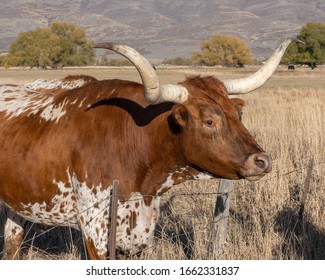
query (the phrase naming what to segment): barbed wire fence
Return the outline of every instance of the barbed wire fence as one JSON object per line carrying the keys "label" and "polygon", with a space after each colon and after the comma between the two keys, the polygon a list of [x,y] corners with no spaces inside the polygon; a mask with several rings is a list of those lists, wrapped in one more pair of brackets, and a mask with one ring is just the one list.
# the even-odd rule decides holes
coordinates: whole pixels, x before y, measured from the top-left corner
{"label": "barbed wire fence", "polygon": [[[231,197],[235,189],[232,181],[224,179],[221,179],[216,191],[183,193],[182,192],[169,194],[167,192],[161,196],[168,200],[178,197],[215,196],[216,198],[216,203],[211,225],[211,234],[207,249],[207,255],[210,257],[216,254],[222,254],[224,244],[226,244],[228,221],[230,216],[229,212]],[[241,188],[247,188],[261,184],[272,180],[291,175],[296,173],[300,173],[307,170],[307,174],[304,185],[302,198],[299,213],[299,217],[304,220],[304,211],[311,178],[312,170],[318,166],[321,166],[325,164],[325,160],[315,163],[313,158],[311,158],[307,166],[282,173],[279,173],[253,183],[246,183],[240,186],[236,186],[236,189]],[[109,197],[99,203],[105,205],[102,210],[105,211],[110,206],[110,218],[111,222],[110,226],[109,247],[109,259],[116,259],[115,250],[116,238],[117,204],[119,196],[117,195],[118,185],[118,181],[114,181],[113,193]],[[37,234],[34,233],[32,237],[27,239],[27,233],[21,245],[26,245],[60,227],[61,225],[53,226]],[[153,248],[148,247],[142,251],[148,251]],[[139,196],[138,200],[142,200],[144,196]],[[89,208],[82,210],[82,212],[86,212]],[[1,256],[5,252],[0,252]],[[30,231],[32,226],[27,230]],[[0,236],[2,239],[5,236]],[[133,200],[137,200],[135,197]]]}

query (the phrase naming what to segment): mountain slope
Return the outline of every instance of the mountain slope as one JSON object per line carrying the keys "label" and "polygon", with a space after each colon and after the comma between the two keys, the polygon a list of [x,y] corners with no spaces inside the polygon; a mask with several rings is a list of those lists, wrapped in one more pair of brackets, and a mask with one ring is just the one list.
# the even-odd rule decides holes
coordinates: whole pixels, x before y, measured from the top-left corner
{"label": "mountain slope", "polygon": [[176,1],[166,0],[137,0],[133,1],[107,0],[92,1],[88,0],[60,0],[56,1],[40,0],[27,1],[19,0],[6,0],[0,2],[0,9],[2,13],[0,20],[0,50],[6,50],[19,32],[32,30],[38,27],[45,27],[54,21],[66,21],[73,22],[86,30],[88,38],[96,42],[107,41],[114,41],[128,44],[132,46],[147,49],[149,57],[162,58],[189,55],[191,51],[198,50],[200,46],[200,42],[213,33],[234,34],[246,40],[255,56],[267,56],[284,37],[297,35],[304,24],[310,21],[325,21],[325,2],[321,0],[218,0],[208,0],[194,1],[180,0]]}

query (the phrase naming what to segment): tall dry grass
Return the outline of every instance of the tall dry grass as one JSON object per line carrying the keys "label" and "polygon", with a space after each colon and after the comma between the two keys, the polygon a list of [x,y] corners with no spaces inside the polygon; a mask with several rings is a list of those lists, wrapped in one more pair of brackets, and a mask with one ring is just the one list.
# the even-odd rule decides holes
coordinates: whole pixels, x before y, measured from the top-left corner
{"label": "tall dry grass", "polygon": [[[246,103],[243,121],[264,149],[273,156],[273,172],[258,182],[236,181],[231,203],[228,238],[223,254],[214,254],[213,259],[325,259],[325,117],[325,91],[323,78],[315,79],[314,87],[293,87],[296,77],[287,77],[283,73],[274,77],[276,81],[281,80],[281,87],[277,86],[277,82],[271,82],[261,89],[242,97]],[[141,257],[148,259],[208,259],[207,248],[211,232],[218,180],[190,182],[175,187],[162,197],[161,216],[153,242]],[[30,230],[24,247],[25,259],[77,259],[85,257],[81,237],[78,232],[62,228],[46,229],[44,234]],[[302,221],[298,216],[309,162],[314,157],[314,165]],[[0,229],[0,250],[2,249],[3,229]],[[310,76],[306,75],[299,78],[310,81]]]}

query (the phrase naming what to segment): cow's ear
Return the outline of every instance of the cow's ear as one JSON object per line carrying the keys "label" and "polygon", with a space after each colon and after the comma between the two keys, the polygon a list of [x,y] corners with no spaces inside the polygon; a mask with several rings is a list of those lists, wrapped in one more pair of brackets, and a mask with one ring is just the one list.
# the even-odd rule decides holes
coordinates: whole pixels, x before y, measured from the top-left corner
{"label": "cow's ear", "polygon": [[188,122],[189,118],[188,112],[186,108],[186,107],[181,104],[176,104],[172,109],[172,115],[175,120],[181,127],[185,127]]}
{"label": "cow's ear", "polygon": [[239,98],[232,98],[231,100],[235,106],[237,110],[242,111],[245,104],[245,101]]}

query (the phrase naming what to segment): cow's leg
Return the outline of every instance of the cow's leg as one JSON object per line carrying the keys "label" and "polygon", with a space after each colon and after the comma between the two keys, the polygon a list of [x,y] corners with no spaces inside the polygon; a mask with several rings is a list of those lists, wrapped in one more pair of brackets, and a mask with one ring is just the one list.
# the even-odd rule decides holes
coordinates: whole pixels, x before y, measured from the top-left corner
{"label": "cow's leg", "polygon": [[109,222],[108,211],[106,210],[101,213],[92,212],[87,214],[86,213],[79,215],[79,223],[82,233],[87,253],[89,259],[94,259],[105,260],[107,256],[108,246],[108,238],[109,232],[108,234]]}
{"label": "cow's leg", "polygon": [[106,253],[102,254],[100,248],[96,247],[94,243],[97,240],[92,240],[95,238],[91,237],[89,237],[84,239],[87,239],[84,241],[85,243],[86,248],[87,252],[88,259],[93,260],[105,260],[107,255]]}
{"label": "cow's leg", "polygon": [[97,186],[87,186],[85,182],[80,182],[74,173],[70,178],[71,185],[73,186],[76,200],[76,204],[78,212],[77,217],[79,228],[82,233],[84,242],[89,259],[106,259],[108,251],[109,220],[109,212],[111,196],[111,187],[103,188],[101,184]]}
{"label": "cow's leg", "polygon": [[17,215],[10,210],[8,210],[7,219],[5,224],[4,237],[4,259],[21,259],[22,257],[21,249],[24,233],[24,226],[26,222],[27,221],[23,218]]}

